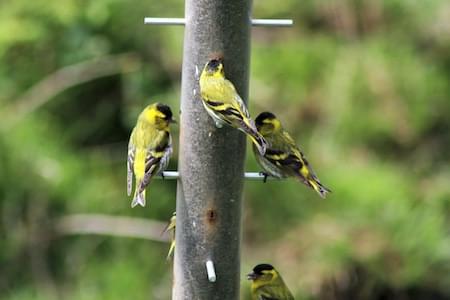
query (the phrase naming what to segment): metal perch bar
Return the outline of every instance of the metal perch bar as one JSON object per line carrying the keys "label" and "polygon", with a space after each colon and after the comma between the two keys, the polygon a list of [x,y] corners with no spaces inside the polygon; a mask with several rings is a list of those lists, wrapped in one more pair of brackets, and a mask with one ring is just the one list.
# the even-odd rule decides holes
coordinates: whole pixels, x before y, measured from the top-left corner
{"label": "metal perch bar", "polygon": [[[244,178],[250,180],[264,180],[265,176],[258,172],[245,172],[244,174]],[[179,172],[177,171],[165,171],[162,173],[164,174],[155,178],[162,179],[170,179],[170,180],[179,178]],[[268,175],[267,180],[272,180],[277,179],[277,178],[269,176]]]}
{"label": "metal perch bar", "polygon": [[[293,25],[293,19],[252,19],[252,26],[259,26],[280,27],[289,27]],[[144,24],[149,25],[180,25],[185,26],[185,18],[164,18],[144,17]]]}

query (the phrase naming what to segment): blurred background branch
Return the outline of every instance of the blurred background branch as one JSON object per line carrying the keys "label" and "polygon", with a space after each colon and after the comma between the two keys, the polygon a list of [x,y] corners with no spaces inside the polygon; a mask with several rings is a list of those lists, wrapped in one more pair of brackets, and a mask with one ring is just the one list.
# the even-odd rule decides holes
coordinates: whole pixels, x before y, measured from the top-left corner
{"label": "blurred background branch", "polygon": [[29,89],[9,106],[4,109],[2,117],[2,122],[4,129],[8,129],[19,121],[24,117],[46,103],[65,90],[75,86],[81,84],[103,77],[126,73],[135,72],[140,68],[141,64],[138,56],[134,53],[125,53],[116,55],[109,55],[64,67],[47,76]]}
{"label": "blurred background branch", "polygon": [[78,235],[87,234],[106,235],[119,237],[136,238],[165,242],[169,242],[169,237],[163,233],[163,232],[167,225],[167,223],[138,218],[124,217],[95,214],[77,214],[75,215],[64,216],[55,220],[55,229],[58,234],[63,235]]}

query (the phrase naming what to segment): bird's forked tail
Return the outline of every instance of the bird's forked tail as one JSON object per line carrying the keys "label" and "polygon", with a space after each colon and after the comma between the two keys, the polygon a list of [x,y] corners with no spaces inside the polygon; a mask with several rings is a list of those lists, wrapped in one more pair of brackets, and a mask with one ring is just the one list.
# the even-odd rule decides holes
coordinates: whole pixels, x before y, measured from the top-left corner
{"label": "bird's forked tail", "polygon": [[146,198],[145,200],[146,194],[146,193],[145,189],[141,189],[140,186],[140,184],[136,183],[135,191],[133,199],[131,205],[132,208],[136,207],[138,205],[145,207],[146,203]]}
{"label": "bird's forked tail", "polygon": [[258,132],[256,131],[252,131],[254,132],[249,133],[249,135],[252,141],[256,146],[257,147],[260,154],[263,155],[265,154],[268,146],[267,142],[263,136]]}
{"label": "bird's forked tail", "polygon": [[308,185],[310,185],[322,198],[326,198],[326,194],[331,193],[331,190],[327,188],[323,185],[321,183],[316,176],[313,176],[309,179],[307,179]]}
{"label": "bird's forked tail", "polygon": [[262,156],[265,155],[268,144],[264,137],[260,134],[254,126],[252,127],[248,126],[244,126],[244,132],[247,134],[258,149],[259,152]]}
{"label": "bird's forked tail", "polygon": [[258,150],[261,155],[265,155],[266,150],[268,146],[268,144],[264,137],[257,130],[253,120],[249,118],[245,118],[242,120],[240,120],[238,129],[242,131],[247,134],[258,149]]}

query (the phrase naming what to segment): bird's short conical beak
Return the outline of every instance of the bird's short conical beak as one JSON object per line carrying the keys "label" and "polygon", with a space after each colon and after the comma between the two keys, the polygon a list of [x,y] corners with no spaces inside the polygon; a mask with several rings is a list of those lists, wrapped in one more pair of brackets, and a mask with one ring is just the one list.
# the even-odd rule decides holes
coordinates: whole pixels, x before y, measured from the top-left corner
{"label": "bird's short conical beak", "polygon": [[170,119],[169,123],[177,124],[177,121],[174,119]]}
{"label": "bird's short conical beak", "polygon": [[247,275],[247,280],[255,280],[257,277],[257,275],[253,272],[248,274]]}

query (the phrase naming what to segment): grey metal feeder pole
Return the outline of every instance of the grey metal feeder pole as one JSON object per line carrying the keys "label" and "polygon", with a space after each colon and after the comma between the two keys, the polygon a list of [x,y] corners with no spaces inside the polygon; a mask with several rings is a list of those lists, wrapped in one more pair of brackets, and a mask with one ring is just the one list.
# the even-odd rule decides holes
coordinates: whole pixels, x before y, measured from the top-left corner
{"label": "grey metal feeder pole", "polygon": [[250,43],[250,26],[283,27],[292,25],[294,21],[287,19],[251,19],[251,0],[186,0],[185,11],[185,18],[168,18],[148,17],[143,20],[146,25],[185,25],[185,30],[181,103],[179,171],[164,171],[165,178],[178,179],[177,196],[177,221],[174,272],[173,299],[202,300],[224,299],[228,300],[239,299],[241,220],[241,199],[243,179],[256,180],[265,179],[259,173],[243,173],[245,153],[245,138],[243,134],[234,129],[228,128],[217,129],[203,108],[199,96],[198,76],[210,56],[219,53],[225,58],[225,74],[234,84],[244,101],[248,101],[248,79]]}
{"label": "grey metal feeder pole", "polygon": [[251,0],[186,0],[185,9],[185,28],[182,81],[180,129],[179,174],[177,193],[177,219],[176,238],[177,244],[175,249],[173,299],[178,300],[188,300],[239,299],[240,268],[241,214],[242,207],[241,198],[242,191],[246,142],[245,135],[232,128],[217,129],[202,105],[199,94],[198,77],[203,67],[213,53],[223,54],[226,75],[234,84],[244,101],[248,100],[251,6]]}

